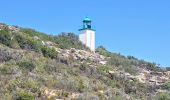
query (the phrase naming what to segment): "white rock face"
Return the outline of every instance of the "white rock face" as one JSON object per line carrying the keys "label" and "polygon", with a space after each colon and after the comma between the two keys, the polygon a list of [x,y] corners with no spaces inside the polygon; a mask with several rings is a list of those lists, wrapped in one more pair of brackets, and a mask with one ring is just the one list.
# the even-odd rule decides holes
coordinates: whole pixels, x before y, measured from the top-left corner
{"label": "white rock face", "polygon": [[99,65],[106,65],[107,62],[106,57],[103,56],[97,53],[93,53],[88,51],[82,50],[78,50],[73,48],[68,50],[66,49],[57,49],[57,53],[58,52],[60,57],[68,58],[72,57],[72,58],[81,62],[81,63],[85,62],[89,60],[89,61],[94,62],[88,65],[92,65],[94,66]]}
{"label": "white rock face", "polygon": [[88,29],[84,29],[86,30],[81,30],[79,36],[79,40],[88,47],[89,47],[91,51],[95,52],[95,31]]}

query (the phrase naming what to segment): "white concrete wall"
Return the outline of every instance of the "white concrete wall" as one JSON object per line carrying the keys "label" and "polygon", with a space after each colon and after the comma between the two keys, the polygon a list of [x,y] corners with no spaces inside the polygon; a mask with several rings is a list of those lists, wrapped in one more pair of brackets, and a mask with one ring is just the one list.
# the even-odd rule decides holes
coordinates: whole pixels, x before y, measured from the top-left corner
{"label": "white concrete wall", "polygon": [[94,52],[95,50],[95,31],[91,30],[87,30],[89,29],[85,30],[81,30],[79,36],[79,40],[88,47],[90,48],[90,50]]}

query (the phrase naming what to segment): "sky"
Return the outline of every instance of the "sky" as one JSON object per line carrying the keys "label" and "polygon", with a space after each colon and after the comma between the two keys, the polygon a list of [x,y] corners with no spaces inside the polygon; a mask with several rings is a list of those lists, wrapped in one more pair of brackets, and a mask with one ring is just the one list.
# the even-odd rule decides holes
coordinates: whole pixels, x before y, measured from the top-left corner
{"label": "sky", "polygon": [[82,28],[82,20],[87,16],[91,18],[92,22],[92,26],[96,31],[96,47],[102,45],[108,50],[112,52],[120,53],[125,56],[130,55],[134,56],[141,59],[159,64],[164,67],[170,66],[170,0],[0,0],[0,22],[5,23],[11,25],[16,25],[28,28],[32,28],[39,31],[44,33],[56,35],[62,32],[73,32],[78,35],[79,33],[78,29]]}

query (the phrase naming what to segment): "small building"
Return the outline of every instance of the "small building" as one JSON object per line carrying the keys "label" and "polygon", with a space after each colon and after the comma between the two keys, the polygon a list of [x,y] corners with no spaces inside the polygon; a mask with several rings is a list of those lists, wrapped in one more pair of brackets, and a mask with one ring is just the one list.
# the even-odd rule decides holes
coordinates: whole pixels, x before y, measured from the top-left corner
{"label": "small building", "polygon": [[89,47],[92,52],[95,52],[95,31],[96,30],[92,29],[91,21],[92,22],[90,18],[86,17],[83,21],[83,25],[82,29],[79,29],[80,33],[79,36],[79,40],[88,47]]}

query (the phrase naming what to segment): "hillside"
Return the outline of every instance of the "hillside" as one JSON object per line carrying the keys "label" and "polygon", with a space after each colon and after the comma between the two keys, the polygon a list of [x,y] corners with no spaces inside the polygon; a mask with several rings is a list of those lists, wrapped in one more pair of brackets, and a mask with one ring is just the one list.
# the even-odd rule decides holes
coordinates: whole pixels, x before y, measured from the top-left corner
{"label": "hillside", "polygon": [[142,60],[140,60],[132,56],[128,56],[126,57],[120,54],[114,53],[107,51],[102,45],[96,49],[96,53],[93,53],[79,41],[77,36],[73,33],[61,33],[60,35],[54,36],[49,35],[30,29],[23,28],[16,26],[11,26],[4,24],[0,24],[0,100],[54,100],[58,99],[75,100],[170,100],[170,72],[166,70],[161,69],[156,64],[152,63]]}

